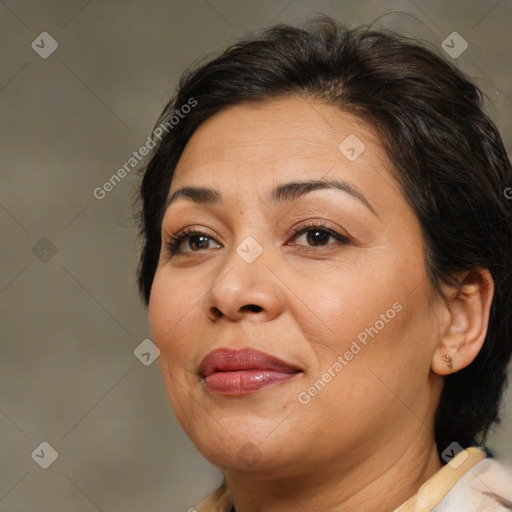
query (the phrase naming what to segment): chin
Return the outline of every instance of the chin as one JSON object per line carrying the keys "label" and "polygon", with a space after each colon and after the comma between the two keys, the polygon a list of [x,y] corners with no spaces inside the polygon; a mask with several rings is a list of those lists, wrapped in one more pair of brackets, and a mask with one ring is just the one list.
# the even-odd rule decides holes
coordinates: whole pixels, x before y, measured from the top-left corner
{"label": "chin", "polygon": [[282,463],[282,454],[278,453],[275,448],[267,444],[255,443],[249,440],[237,440],[222,446],[215,446],[209,445],[199,450],[203,457],[210,463],[223,471],[249,471],[254,472],[276,470]]}
{"label": "chin", "polygon": [[267,436],[280,422],[273,422],[271,428],[268,421],[261,420],[258,424],[248,423],[248,418],[231,418],[229,422],[219,421],[215,427],[205,428],[190,435],[196,447],[205,459],[215,466],[223,470],[255,471],[260,470],[265,471],[275,468],[282,456],[282,448],[286,440],[282,438],[285,431],[274,432],[271,436]]}

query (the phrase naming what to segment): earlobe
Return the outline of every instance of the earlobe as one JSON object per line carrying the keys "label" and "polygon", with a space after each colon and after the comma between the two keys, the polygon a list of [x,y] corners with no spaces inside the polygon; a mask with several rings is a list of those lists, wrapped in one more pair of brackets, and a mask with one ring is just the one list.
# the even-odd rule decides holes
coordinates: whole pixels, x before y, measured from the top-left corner
{"label": "earlobe", "polygon": [[448,320],[442,327],[437,348],[434,354],[432,362],[432,371],[440,375],[447,375],[458,371],[466,367],[476,358],[482,347],[486,336],[494,290],[494,282],[490,273],[487,269],[476,269],[461,276],[463,280],[459,287],[449,286],[446,291],[445,311]]}
{"label": "earlobe", "polygon": [[443,359],[446,364],[451,371],[453,368],[453,361],[452,357],[448,354],[445,354],[443,357]]}

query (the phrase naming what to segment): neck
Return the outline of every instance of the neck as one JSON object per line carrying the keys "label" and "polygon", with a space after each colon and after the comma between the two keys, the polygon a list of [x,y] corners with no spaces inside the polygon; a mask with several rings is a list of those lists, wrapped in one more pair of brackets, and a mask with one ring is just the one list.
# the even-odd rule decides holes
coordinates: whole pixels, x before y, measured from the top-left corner
{"label": "neck", "polygon": [[438,457],[435,441],[429,439],[412,442],[406,451],[394,445],[384,446],[370,455],[355,463],[339,469],[340,464],[335,460],[318,468],[314,468],[306,474],[302,473],[281,477],[270,470],[257,473],[233,471],[226,473],[226,484],[231,493],[236,512],[290,512],[300,510],[331,512],[347,512],[356,510],[360,512],[392,512],[415,493],[419,487],[442,467]]}

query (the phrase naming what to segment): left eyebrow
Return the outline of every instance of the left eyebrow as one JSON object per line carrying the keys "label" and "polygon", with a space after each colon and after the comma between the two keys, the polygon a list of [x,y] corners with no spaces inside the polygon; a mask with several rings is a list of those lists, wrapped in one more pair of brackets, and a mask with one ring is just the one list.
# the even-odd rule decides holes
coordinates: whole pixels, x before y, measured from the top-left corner
{"label": "left eyebrow", "polygon": [[293,201],[315,190],[328,189],[335,189],[343,191],[358,200],[368,208],[375,216],[380,217],[366,198],[354,185],[342,180],[326,179],[321,180],[312,180],[286,183],[278,186],[272,191],[271,200],[274,203]]}
{"label": "left eyebrow", "polygon": [[[342,180],[326,179],[319,180],[311,180],[295,182],[291,182],[279,185],[273,189],[270,195],[270,202],[274,204],[293,201],[315,190],[328,189],[334,189],[339,190],[350,195],[366,206],[374,215],[380,218],[375,210],[366,198],[354,185]],[[175,191],[166,201],[165,208],[166,209],[180,198],[188,199],[198,204],[212,205],[222,202],[222,196],[217,190],[205,187],[185,186]]]}

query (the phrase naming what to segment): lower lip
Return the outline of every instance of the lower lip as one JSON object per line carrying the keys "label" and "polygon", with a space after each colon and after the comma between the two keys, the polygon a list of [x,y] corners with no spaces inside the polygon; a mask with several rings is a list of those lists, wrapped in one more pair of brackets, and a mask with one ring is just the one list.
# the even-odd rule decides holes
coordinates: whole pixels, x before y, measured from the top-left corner
{"label": "lower lip", "polygon": [[243,395],[257,391],[267,386],[279,383],[293,378],[298,373],[289,373],[270,370],[262,370],[253,369],[249,370],[217,372],[210,375],[205,378],[206,390],[212,393],[227,395]]}

